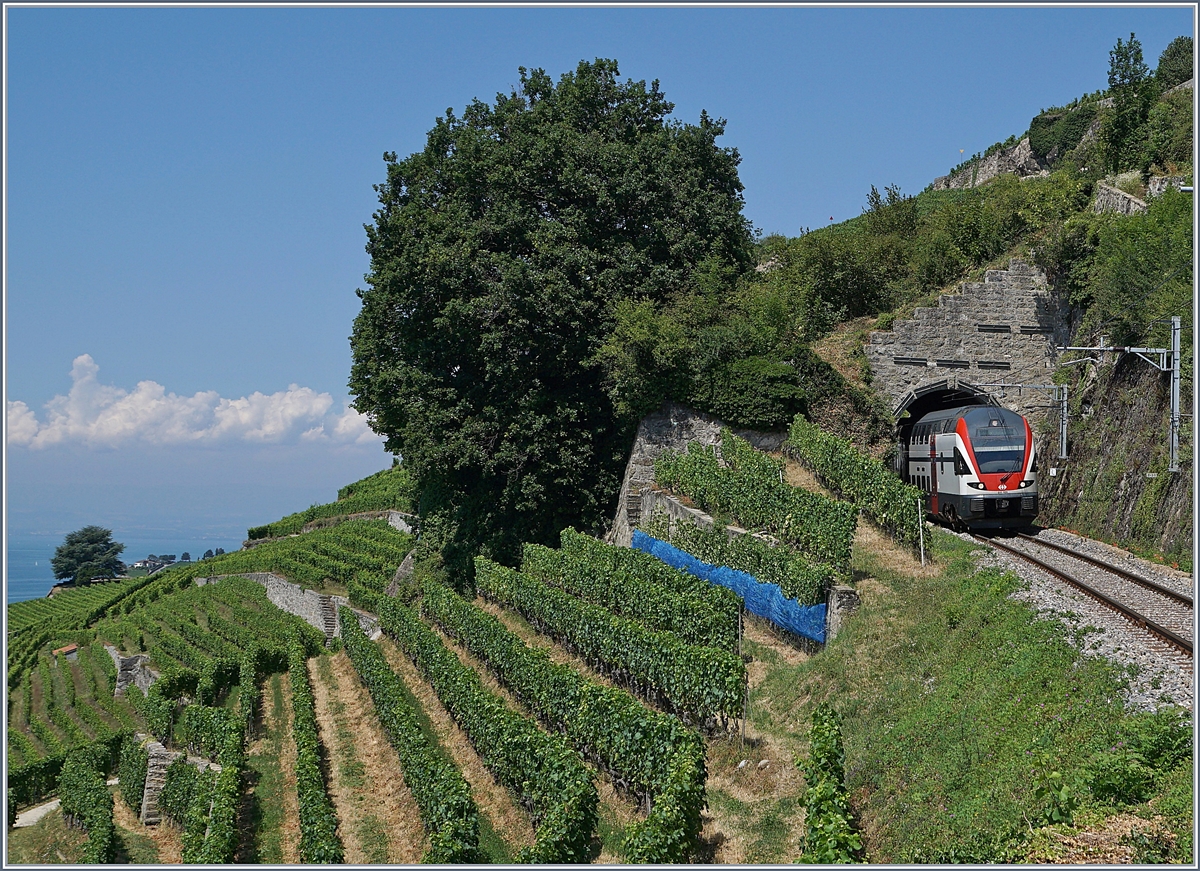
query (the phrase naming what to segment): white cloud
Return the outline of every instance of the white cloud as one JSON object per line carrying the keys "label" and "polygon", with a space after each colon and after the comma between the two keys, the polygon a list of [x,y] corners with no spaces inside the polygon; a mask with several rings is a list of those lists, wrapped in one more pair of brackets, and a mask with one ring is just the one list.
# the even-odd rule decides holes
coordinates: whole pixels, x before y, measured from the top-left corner
{"label": "white cloud", "polygon": [[154,381],[142,381],[131,391],[98,382],[99,366],[86,353],[73,360],[71,391],[46,403],[42,421],[23,401],[7,402],[7,437],[9,446],[47,447],[58,444],[83,444],[115,447],[136,442],[165,445],[243,442],[274,444],[298,442],[367,443],[380,440],[366,425],[366,418],[348,407],[340,413],[332,413],[333,396],[293,384],[287,390],[268,395],[258,392],[236,399],[223,398],[215,391],[203,391],[187,397],[168,392]]}

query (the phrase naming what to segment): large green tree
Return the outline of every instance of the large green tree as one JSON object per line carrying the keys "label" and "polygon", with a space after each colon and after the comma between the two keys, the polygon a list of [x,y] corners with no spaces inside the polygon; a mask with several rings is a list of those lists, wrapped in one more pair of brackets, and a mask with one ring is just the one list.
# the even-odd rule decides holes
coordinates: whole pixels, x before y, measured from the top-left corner
{"label": "large green tree", "polygon": [[1102,129],[1101,136],[1104,142],[1106,163],[1110,171],[1117,171],[1139,165],[1141,156],[1136,150],[1139,143],[1136,133],[1144,122],[1158,92],[1143,58],[1142,46],[1132,32],[1127,43],[1119,38],[1110,53],[1110,69],[1108,78],[1113,104],[1113,108]]}
{"label": "large green tree", "polygon": [[1155,73],[1155,78],[1161,91],[1167,90],[1193,77],[1193,38],[1189,36],[1179,36],[1170,43],[1160,56]]}
{"label": "large green tree", "polygon": [[744,216],[736,150],[717,146],[725,124],[702,113],[695,126],[669,119],[673,108],[654,83],[620,80],[616,61],[595,60],[555,81],[542,70],[520,70],[520,86],[489,104],[475,99],[458,118],[449,108],[429,133],[425,149],[402,160],[387,154],[387,180],[376,187],[381,205],[367,229],[370,270],[351,338],[353,362],[349,384],[356,407],[412,472],[420,504],[425,544],[438,548],[451,569],[464,576],[476,551],[507,562],[517,558],[521,541],[554,542],[564,525],[598,530],[613,507],[636,416],[646,399],[614,393],[601,349],[613,328],[618,306],[644,303],[655,307],[690,289],[696,265],[703,261],[743,272],[752,262],[752,236]]}
{"label": "large green tree", "polygon": [[57,547],[51,562],[56,579],[70,579],[77,582],[85,582],[94,577],[113,577],[122,573],[126,568],[119,558],[124,549],[124,544],[112,541],[112,531],[95,525],[89,525],[68,534],[61,545]]}

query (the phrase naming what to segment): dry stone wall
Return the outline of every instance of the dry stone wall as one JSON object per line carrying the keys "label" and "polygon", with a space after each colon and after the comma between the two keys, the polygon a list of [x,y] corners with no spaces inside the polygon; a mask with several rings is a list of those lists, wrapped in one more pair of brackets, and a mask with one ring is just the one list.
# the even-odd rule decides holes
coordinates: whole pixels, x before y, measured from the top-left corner
{"label": "dry stone wall", "polygon": [[[663,451],[669,449],[684,451],[692,441],[711,447],[720,443],[720,430],[726,425],[716,417],[668,402],[658,411],[647,416],[640,422],[622,483],[616,515],[606,540],[622,546],[628,546],[641,513],[642,493],[648,490],[654,479],[654,462]],[[735,434],[745,439],[759,450],[779,451],[786,437],[785,433],[766,433],[731,428]]]}
{"label": "dry stone wall", "polygon": [[105,643],[105,647],[117,668],[117,679],[113,695],[121,695],[132,685],[137,687],[145,694],[158,677],[158,673],[149,667],[149,656],[145,654],[137,654],[127,657],[122,656],[114,646]]}
{"label": "dry stone wall", "polygon": [[1147,208],[1146,202],[1141,199],[1102,182],[1097,182],[1096,191],[1093,201],[1093,210],[1097,213],[1113,212],[1124,215],[1128,215],[1145,212]]}
{"label": "dry stone wall", "polygon": [[[1049,287],[1043,272],[1014,257],[1008,270],[987,270],[983,282],[963,282],[955,292],[940,295],[937,306],[917,308],[910,319],[896,322],[891,331],[872,331],[865,352],[872,370],[873,386],[897,408],[913,390],[941,381],[975,384],[1048,384],[1057,358],[1055,347],[1068,343],[1067,307]],[[1004,404],[1023,413],[1038,415],[1049,398],[1037,392],[1006,390]]]}
{"label": "dry stone wall", "polygon": [[[336,618],[337,608],[350,607],[355,613],[363,630],[370,636],[378,627],[378,620],[371,615],[353,608],[346,597],[321,594],[314,590],[308,590],[273,573],[243,573],[239,575],[260,584],[266,588],[268,600],[281,609],[297,616],[326,634],[327,640],[341,635],[340,623]],[[196,578],[195,583],[199,586],[218,581],[229,574],[207,578]]]}

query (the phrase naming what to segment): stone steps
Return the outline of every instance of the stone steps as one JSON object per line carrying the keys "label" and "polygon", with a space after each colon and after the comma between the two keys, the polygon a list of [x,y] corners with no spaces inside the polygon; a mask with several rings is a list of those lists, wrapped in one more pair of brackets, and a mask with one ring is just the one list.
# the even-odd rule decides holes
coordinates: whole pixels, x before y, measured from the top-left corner
{"label": "stone steps", "polygon": [[320,594],[318,598],[322,624],[322,628],[326,637],[326,644],[329,645],[337,633],[337,616],[331,595]]}
{"label": "stone steps", "polygon": [[161,822],[161,812],[158,805],[158,799],[165,784],[167,769],[173,761],[181,756],[179,752],[167,750],[162,744],[156,741],[151,741],[144,745],[149,757],[145,784],[142,801],[140,820],[144,825],[155,825]]}

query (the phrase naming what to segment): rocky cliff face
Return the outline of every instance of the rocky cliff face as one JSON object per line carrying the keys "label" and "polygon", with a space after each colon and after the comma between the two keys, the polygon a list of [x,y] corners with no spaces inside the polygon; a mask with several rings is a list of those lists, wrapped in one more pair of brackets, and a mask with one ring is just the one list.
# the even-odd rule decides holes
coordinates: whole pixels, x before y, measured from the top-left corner
{"label": "rocky cliff face", "polygon": [[967,167],[952,175],[937,178],[933,183],[933,190],[959,189],[975,187],[1001,174],[1013,173],[1023,177],[1045,175],[1049,172],[1048,168],[1034,156],[1027,136],[1013,147],[1001,150],[972,163]]}
{"label": "rocky cliff face", "polygon": [[[1168,473],[1169,377],[1134,355],[1123,355],[1119,360],[1085,374],[1083,384],[1072,386],[1072,414],[1068,429],[1069,460],[1056,460],[1056,438],[1049,434],[1040,440],[1041,525],[1061,526],[1152,555],[1159,555],[1190,569],[1192,557],[1192,505],[1194,462],[1189,419],[1184,417],[1179,473]],[[1186,410],[1191,408],[1191,392],[1185,389],[1181,405]]]}

